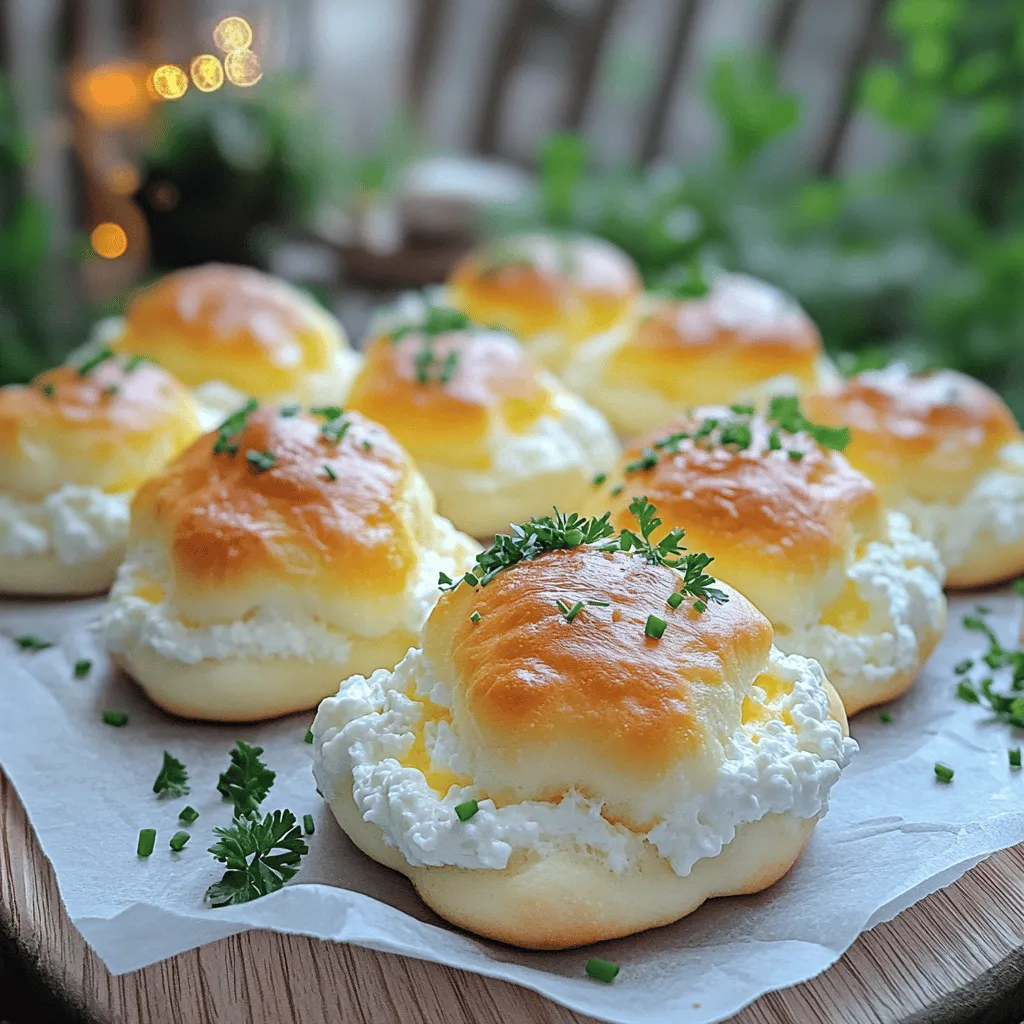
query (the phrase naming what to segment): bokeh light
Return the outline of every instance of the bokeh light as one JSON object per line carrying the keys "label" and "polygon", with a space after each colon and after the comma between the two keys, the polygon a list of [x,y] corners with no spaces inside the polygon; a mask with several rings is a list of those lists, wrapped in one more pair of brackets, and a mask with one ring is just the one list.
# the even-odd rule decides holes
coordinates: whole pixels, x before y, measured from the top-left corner
{"label": "bokeh light", "polygon": [[149,99],[144,86],[146,70],[143,66],[133,62],[120,62],[103,65],[77,72],[72,76],[71,85],[72,98],[76,106],[93,121],[103,126],[112,128],[136,125],[144,119],[148,110]]}
{"label": "bokeh light", "polygon": [[224,81],[224,71],[220,61],[216,56],[209,54],[204,54],[196,57],[191,61],[190,72],[192,81],[201,92],[213,92],[220,88]]}
{"label": "bokeh light", "polygon": [[93,250],[100,256],[106,259],[115,259],[119,257],[126,251],[128,243],[127,236],[123,228],[119,224],[112,222],[103,222],[96,226],[91,233],[90,239]]}
{"label": "bokeh light", "polygon": [[153,89],[159,97],[168,100],[174,100],[183,96],[188,88],[188,79],[182,68],[173,64],[164,64],[155,69],[152,76]]}
{"label": "bokeh light", "polygon": [[251,27],[244,17],[236,16],[229,16],[222,19],[215,27],[213,33],[213,39],[218,48],[226,53],[231,51],[248,49],[252,43],[253,35]]}
{"label": "bokeh light", "polygon": [[236,49],[227,54],[224,61],[224,67],[228,80],[233,84],[240,87],[251,87],[261,80],[262,74],[258,57],[251,49]]}
{"label": "bokeh light", "polygon": [[138,171],[135,166],[127,162],[118,162],[109,169],[106,176],[106,182],[111,191],[116,194],[125,196],[134,194],[138,190],[140,182]]}

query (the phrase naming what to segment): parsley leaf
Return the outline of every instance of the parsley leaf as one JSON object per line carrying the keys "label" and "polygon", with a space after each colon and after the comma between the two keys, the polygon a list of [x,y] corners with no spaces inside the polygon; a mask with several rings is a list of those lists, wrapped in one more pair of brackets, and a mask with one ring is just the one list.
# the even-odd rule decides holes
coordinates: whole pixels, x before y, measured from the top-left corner
{"label": "parsley leaf", "polygon": [[188,772],[185,765],[168,752],[163,751],[163,764],[153,784],[153,792],[158,795],[174,798],[182,797],[190,792],[188,784]]}
{"label": "parsley leaf", "polygon": [[256,812],[272,786],[277,774],[270,770],[260,758],[265,749],[259,746],[250,746],[240,739],[230,753],[231,764],[227,770],[219,775],[217,789],[226,798],[234,803],[236,817]]}
{"label": "parsley leaf", "polygon": [[216,827],[213,833],[219,838],[209,851],[217,861],[225,864],[227,868],[221,880],[207,888],[206,897],[215,908],[248,902],[278,890],[297,873],[302,856],[309,852],[294,814],[289,810],[277,810],[262,818],[235,818],[230,827]]}
{"label": "parsley leaf", "polygon": [[400,325],[388,333],[393,343],[412,333],[421,334],[428,338],[451,332],[466,330],[472,326],[472,320],[464,313],[451,307],[430,305],[425,308],[421,319]]}
{"label": "parsley leaf", "polygon": [[812,423],[804,416],[799,406],[799,399],[794,396],[777,396],[771,399],[767,418],[776,423],[783,430],[789,433],[807,432],[819,446],[839,452],[843,452],[851,440],[851,433],[848,427],[831,427]]}

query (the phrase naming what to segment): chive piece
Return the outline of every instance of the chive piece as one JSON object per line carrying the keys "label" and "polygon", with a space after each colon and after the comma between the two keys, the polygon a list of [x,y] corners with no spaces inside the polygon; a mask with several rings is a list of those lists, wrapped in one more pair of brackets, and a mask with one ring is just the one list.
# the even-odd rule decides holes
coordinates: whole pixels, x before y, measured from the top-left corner
{"label": "chive piece", "polygon": [[122,710],[107,710],[102,713],[102,720],[104,724],[115,727],[124,727],[128,722],[128,714]]}
{"label": "chive piece", "polygon": [[460,821],[465,822],[471,819],[479,811],[479,804],[476,799],[466,801],[455,806],[454,810]]}
{"label": "chive piece", "polygon": [[671,608],[676,609],[680,606],[683,600],[683,595],[679,592],[674,592],[667,598],[667,603]]}
{"label": "chive piece", "polygon": [[1017,768],[1021,768],[1022,764],[1021,747],[1008,749],[1008,758],[1010,767]]}
{"label": "chive piece", "polygon": [[337,481],[337,473],[333,470],[331,466],[327,464],[323,464],[323,468],[327,477],[331,481]]}
{"label": "chive piece", "polygon": [[73,671],[75,678],[82,678],[88,675],[92,666],[92,662],[87,659],[80,659],[75,662]]}
{"label": "chive piece", "polygon": [[114,353],[112,349],[108,347],[102,349],[94,355],[78,366],[78,375],[85,376],[102,363],[114,357]]}
{"label": "chive piece", "polygon": [[27,652],[36,653],[53,647],[54,643],[46,640],[34,634],[30,634],[15,638],[15,642],[20,649]]}
{"label": "chive piece", "polygon": [[753,416],[755,413],[755,407],[748,405],[734,404],[729,407],[732,412],[738,415],[747,416]]}
{"label": "chive piece", "polygon": [[279,416],[286,418],[290,418],[296,416],[300,410],[300,406],[297,404],[290,404],[279,408]]}
{"label": "chive piece", "polygon": [[48,398],[53,398],[55,394],[55,387],[53,383],[48,383],[42,386],[41,390],[44,396]]}
{"label": "chive piece", "polygon": [[189,826],[199,818],[199,812],[194,809],[191,805],[186,805],[180,812],[178,817],[180,822]]}
{"label": "chive piece", "polygon": [[796,450],[789,450],[787,454],[790,460],[795,461],[801,461],[804,457],[804,453],[800,451]]}
{"label": "chive piece", "polygon": [[249,463],[257,473],[265,472],[272,468],[275,462],[275,457],[272,452],[266,451],[260,452],[253,450],[246,451],[246,458]]}
{"label": "chive piece", "polygon": [[474,610],[469,617],[470,621],[474,623],[478,623],[482,617],[478,610]]}
{"label": "chive piece", "polygon": [[694,610],[701,614],[705,612],[707,608],[707,606],[705,602],[699,599],[694,601],[693,606]]}
{"label": "chive piece", "polygon": [[1024,578],[1020,578],[1013,582],[1013,589],[1016,594],[1020,596],[1024,596]]}
{"label": "chive piece", "polygon": [[449,352],[444,361],[439,378],[439,382],[443,385],[447,385],[450,381],[456,368],[458,360],[458,352],[454,350]]}
{"label": "chive piece", "polygon": [[342,417],[344,411],[342,407],[332,406],[319,406],[310,408],[311,414],[322,417],[328,420],[335,420]]}
{"label": "chive piece", "polygon": [[361,444],[363,451],[368,452],[372,450],[372,443],[369,439],[364,439]]}
{"label": "chive piece", "polygon": [[968,682],[961,680],[957,686],[956,695],[958,698],[968,703],[979,703],[980,699],[979,695],[973,686]]}
{"label": "chive piece", "polygon": [[592,482],[594,486],[600,486],[606,482],[607,478],[607,473],[599,473],[593,477]]}
{"label": "chive piece", "polygon": [[181,852],[184,847],[188,842],[190,838],[189,833],[184,831],[177,831],[171,838],[169,842],[170,849],[175,852]]}
{"label": "chive piece", "polygon": [[137,850],[138,857],[149,857],[154,851],[157,832],[155,829],[148,828],[140,830],[138,839]]}
{"label": "chive piece", "polygon": [[585,970],[587,975],[593,979],[607,983],[613,982],[620,970],[620,966],[600,958],[591,958],[586,961]]}
{"label": "chive piece", "polygon": [[304,741],[307,744],[311,744],[314,742],[314,738],[313,733],[311,728],[308,728],[305,734]]}
{"label": "chive piece", "polygon": [[954,666],[954,673],[958,675],[962,675],[970,671],[974,664],[973,659],[965,659]]}
{"label": "chive piece", "polygon": [[472,587],[475,587],[479,585],[479,580],[477,576],[470,572],[467,572],[463,577],[466,583]]}
{"label": "chive piece", "polygon": [[623,492],[624,488],[624,484],[619,484],[612,488],[610,492],[611,496],[617,496]]}
{"label": "chive piece", "polygon": [[604,607],[610,607],[611,603],[610,601],[602,600],[598,600],[588,600],[586,603],[591,606]]}
{"label": "chive piece", "polygon": [[310,813],[303,816],[303,828],[306,835],[312,835],[315,831],[315,825],[313,817]]}
{"label": "chive piece", "polygon": [[644,631],[646,636],[655,639],[661,639],[667,626],[666,621],[652,614],[647,617]]}
{"label": "chive piece", "polygon": [[126,373],[133,372],[145,363],[155,363],[155,360],[148,356],[140,354],[133,354],[126,362],[124,368]]}
{"label": "chive piece", "polygon": [[768,439],[768,447],[769,451],[776,451],[781,450],[782,444],[778,428],[774,428],[770,433]]}
{"label": "chive piece", "polygon": [[583,609],[584,606],[582,601],[576,601],[572,607],[566,610],[562,609],[567,623],[571,623],[579,614]]}
{"label": "chive piece", "polygon": [[934,770],[936,778],[939,782],[946,783],[950,783],[954,776],[954,770],[948,766],[940,762],[936,762],[934,766]]}
{"label": "chive piece", "polygon": [[893,716],[891,712],[887,711],[884,711],[879,714],[879,720],[884,724],[890,724],[893,720]]}

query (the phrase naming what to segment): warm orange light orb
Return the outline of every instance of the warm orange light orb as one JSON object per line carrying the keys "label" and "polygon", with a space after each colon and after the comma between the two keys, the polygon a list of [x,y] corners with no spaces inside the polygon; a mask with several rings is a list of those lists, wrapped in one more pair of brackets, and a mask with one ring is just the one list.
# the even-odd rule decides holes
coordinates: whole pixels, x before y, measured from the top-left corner
{"label": "warm orange light orb", "polygon": [[78,109],[99,125],[113,128],[133,126],[143,121],[148,109],[149,99],[144,87],[145,68],[135,62],[120,62],[100,66],[73,73],[71,80],[71,96]]}
{"label": "warm orange light orb", "polygon": [[100,256],[106,259],[115,259],[119,257],[126,251],[128,242],[126,233],[119,224],[111,222],[105,222],[96,226],[91,233],[90,239],[93,250]]}
{"label": "warm orange light orb", "polygon": [[253,38],[252,28],[245,18],[238,16],[229,16],[221,20],[215,27],[213,31],[213,39],[218,48],[225,52],[246,49],[251,45]]}
{"label": "warm orange light orb", "polygon": [[111,167],[107,173],[106,178],[107,184],[111,191],[119,195],[131,195],[136,192],[140,184],[138,171],[132,164],[125,162],[118,162]]}
{"label": "warm orange light orb", "polygon": [[224,67],[228,80],[233,84],[240,87],[250,87],[256,84],[263,76],[258,57],[251,49],[236,49],[227,54],[224,61]]}
{"label": "warm orange light orb", "polygon": [[210,54],[204,54],[196,57],[191,61],[190,72],[192,81],[201,92],[213,92],[220,88],[224,81],[224,71],[219,59],[215,56]]}
{"label": "warm orange light orb", "polygon": [[165,64],[156,68],[153,73],[152,80],[153,89],[159,97],[169,100],[174,100],[183,96],[188,88],[188,79],[184,71],[179,66],[172,64]]}

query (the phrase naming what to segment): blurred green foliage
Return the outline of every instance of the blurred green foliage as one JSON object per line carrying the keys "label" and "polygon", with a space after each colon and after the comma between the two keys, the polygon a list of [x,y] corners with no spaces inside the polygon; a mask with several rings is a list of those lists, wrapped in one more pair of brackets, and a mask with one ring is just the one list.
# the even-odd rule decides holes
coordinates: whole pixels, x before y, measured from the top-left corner
{"label": "blurred green foliage", "polygon": [[888,27],[899,42],[899,59],[867,69],[860,84],[860,103],[897,133],[892,161],[882,170],[822,179],[788,155],[784,137],[800,120],[799,102],[780,88],[771,61],[760,55],[718,57],[705,77],[705,96],[720,128],[720,146],[705,164],[590,174],[584,142],[575,136],[553,136],[542,150],[538,193],[521,206],[496,212],[498,231],[539,224],[603,235],[632,254],[652,287],[696,278],[702,261],[756,274],[795,294],[819,324],[828,346],[849,369],[902,358],[917,366],[948,365],[970,372],[999,388],[1020,418],[1024,418],[1024,3],[957,0],[892,0],[886,14]]}

